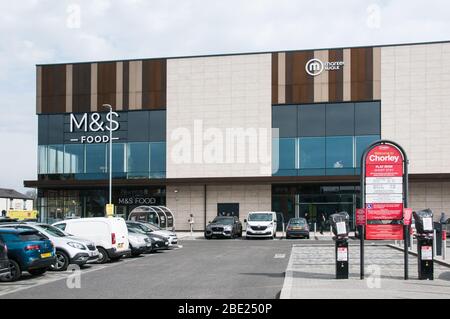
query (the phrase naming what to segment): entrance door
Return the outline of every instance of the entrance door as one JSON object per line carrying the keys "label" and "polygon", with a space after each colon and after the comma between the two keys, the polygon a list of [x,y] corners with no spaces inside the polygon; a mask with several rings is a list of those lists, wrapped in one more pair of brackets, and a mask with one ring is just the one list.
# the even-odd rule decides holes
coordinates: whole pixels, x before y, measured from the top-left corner
{"label": "entrance door", "polygon": [[235,216],[239,218],[239,203],[218,203],[217,206],[217,215],[220,216]]}

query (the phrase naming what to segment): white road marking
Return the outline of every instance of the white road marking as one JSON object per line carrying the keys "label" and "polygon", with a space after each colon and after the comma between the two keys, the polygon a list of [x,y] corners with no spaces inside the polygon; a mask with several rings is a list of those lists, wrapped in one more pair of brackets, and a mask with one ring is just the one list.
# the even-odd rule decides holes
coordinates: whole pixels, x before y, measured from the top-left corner
{"label": "white road marking", "polygon": [[[17,292],[31,288],[55,282],[61,280],[66,280],[73,272],[59,272],[49,271],[41,277],[37,277],[24,280],[16,282],[8,282],[0,283],[0,296],[1,296]],[[134,261],[138,261],[142,258],[126,258],[118,262],[111,264],[89,264],[93,268],[87,269],[81,269],[81,276],[88,273],[105,269],[120,265]],[[147,257],[158,256],[158,254],[144,254],[143,257]],[[178,245],[178,248],[172,250],[177,250],[183,247],[182,245]],[[4,291],[2,288],[11,288]]]}
{"label": "white road marking", "polygon": [[285,258],[285,254],[275,254],[274,258],[277,259],[281,259]]}

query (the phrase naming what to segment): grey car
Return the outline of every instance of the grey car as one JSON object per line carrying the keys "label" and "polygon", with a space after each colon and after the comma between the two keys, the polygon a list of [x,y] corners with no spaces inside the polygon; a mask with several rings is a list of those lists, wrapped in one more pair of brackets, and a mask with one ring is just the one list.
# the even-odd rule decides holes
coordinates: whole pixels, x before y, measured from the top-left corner
{"label": "grey car", "polygon": [[242,237],[242,224],[237,217],[233,216],[216,216],[214,220],[207,225],[205,232],[205,237],[207,240],[215,237],[230,238]]}

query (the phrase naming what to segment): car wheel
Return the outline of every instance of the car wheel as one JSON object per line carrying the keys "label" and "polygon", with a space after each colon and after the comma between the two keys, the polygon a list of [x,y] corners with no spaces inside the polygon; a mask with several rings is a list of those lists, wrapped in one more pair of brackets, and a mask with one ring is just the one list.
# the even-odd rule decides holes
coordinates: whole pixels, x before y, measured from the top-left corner
{"label": "car wheel", "polygon": [[110,260],[106,250],[105,249],[101,247],[97,247],[99,253],[99,257],[97,263],[105,263],[109,261]]}
{"label": "car wheel", "polygon": [[10,282],[18,280],[21,276],[21,270],[19,264],[13,260],[10,259],[9,262],[9,266],[10,274],[5,276],[1,278],[1,281]]}
{"label": "car wheel", "polygon": [[51,270],[58,271],[65,271],[67,268],[69,264],[69,258],[67,254],[65,252],[61,251],[56,251],[55,258],[56,256],[56,260],[55,264],[51,265]]}

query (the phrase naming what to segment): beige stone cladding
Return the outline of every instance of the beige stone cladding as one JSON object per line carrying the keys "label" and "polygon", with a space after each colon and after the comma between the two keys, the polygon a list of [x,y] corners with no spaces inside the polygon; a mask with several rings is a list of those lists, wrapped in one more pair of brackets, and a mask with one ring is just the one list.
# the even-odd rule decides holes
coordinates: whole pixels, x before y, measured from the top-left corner
{"label": "beige stone cladding", "polygon": [[[217,203],[239,203],[239,209],[240,219],[242,224],[250,211],[271,211],[271,185],[265,184],[256,185],[252,184],[248,184],[240,185],[235,184],[231,185],[206,185],[206,195],[207,199],[206,204],[206,222],[211,221],[217,214]],[[204,185],[184,185],[180,186],[167,186],[166,191],[166,205],[175,213],[175,226],[177,230],[188,230],[189,226],[188,219],[190,218],[190,214],[194,214],[194,230],[204,230]]]}
{"label": "beige stone cladding", "polygon": [[423,173],[450,173],[450,67],[450,43],[440,43],[436,44],[428,44],[382,47],[381,52],[381,130],[382,138],[389,139],[397,142],[405,148],[410,160],[410,173],[414,174]]}
{"label": "beige stone cladding", "polygon": [[432,210],[434,219],[437,220],[440,218],[441,212],[445,212],[448,218],[450,215],[450,182],[409,182],[409,206],[414,210],[419,210],[428,208]]}
{"label": "beige stone cladding", "polygon": [[[271,54],[252,54],[246,55],[169,59],[167,63],[167,178],[204,177],[263,176],[271,176]],[[225,157],[231,154],[227,149],[230,145],[226,143],[227,129],[257,130],[259,135],[259,129],[268,130],[266,149],[260,148],[258,139],[258,151],[264,152],[263,156],[255,153],[258,158],[256,162],[249,160],[250,145],[248,138],[245,143],[236,142],[235,151],[231,161]],[[192,146],[188,161],[179,162],[176,158],[176,146],[180,139],[173,138],[175,133],[184,131],[189,131]],[[208,137],[220,141],[218,137],[222,135],[222,141],[217,144],[224,153],[211,161],[204,160],[203,155],[210,140],[199,140],[195,138],[208,131],[213,134]],[[259,160],[267,161],[263,166]],[[215,160],[222,157],[223,161]]]}

